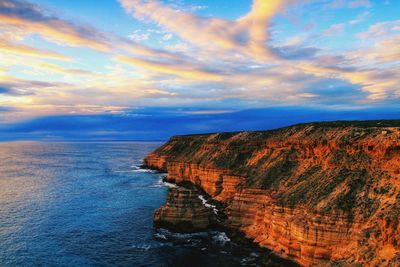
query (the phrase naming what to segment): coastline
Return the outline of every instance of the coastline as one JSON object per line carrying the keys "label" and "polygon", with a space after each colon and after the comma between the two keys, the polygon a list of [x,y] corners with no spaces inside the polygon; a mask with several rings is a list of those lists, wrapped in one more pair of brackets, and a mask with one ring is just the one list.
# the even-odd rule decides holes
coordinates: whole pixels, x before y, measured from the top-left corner
{"label": "coastline", "polygon": [[[263,132],[247,132],[176,136],[147,156],[143,165],[168,173],[166,181],[194,188],[216,202],[208,202],[224,211],[225,217],[220,224],[231,231],[233,236],[237,231],[261,247],[269,249],[282,258],[292,260],[304,266],[346,264],[394,266],[400,261],[398,243],[400,227],[398,221],[399,207],[396,200],[400,195],[397,185],[399,162],[399,120],[392,125],[382,125],[378,122],[304,124]],[[212,221],[202,205],[202,200],[183,190],[173,190],[165,205],[156,212],[155,220],[175,223],[189,222],[191,210],[194,220],[203,228]],[[384,179],[379,178],[385,173]]]}
{"label": "coastline", "polygon": [[[142,164],[140,168],[151,170],[156,172],[161,175],[165,175],[162,179],[162,181],[169,191],[173,188],[183,188],[195,191],[205,207],[209,209],[218,209],[218,214],[215,220],[206,228],[187,227],[185,223],[176,225],[166,222],[160,222],[153,219],[153,227],[156,229],[166,229],[175,233],[186,234],[191,234],[200,233],[206,231],[217,231],[226,234],[229,239],[230,240],[239,245],[258,252],[260,255],[255,262],[261,266],[278,266],[299,267],[300,265],[292,260],[283,258],[270,249],[260,246],[251,239],[245,236],[245,234],[236,229],[224,225],[224,220],[228,219],[224,213],[224,209],[226,205],[213,199],[200,187],[189,182],[184,182],[178,183],[173,179],[168,179],[168,173],[163,170],[153,166],[149,166]],[[202,199],[206,195],[206,199]],[[211,207],[207,206],[211,203]]]}

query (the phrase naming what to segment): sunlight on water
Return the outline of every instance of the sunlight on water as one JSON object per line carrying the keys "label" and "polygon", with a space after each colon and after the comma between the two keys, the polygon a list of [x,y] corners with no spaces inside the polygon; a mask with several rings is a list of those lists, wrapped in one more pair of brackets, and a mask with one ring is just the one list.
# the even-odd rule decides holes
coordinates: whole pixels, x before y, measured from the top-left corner
{"label": "sunlight on water", "polygon": [[163,183],[161,179],[165,175],[148,170],[144,170],[139,167],[142,159],[151,151],[158,147],[160,143],[133,142],[81,143],[62,143],[17,142],[0,144],[0,266],[192,266],[234,266],[253,265],[256,254],[231,242],[224,233],[213,231],[190,235],[175,234],[162,229],[156,230],[152,228],[152,218],[154,210],[164,204],[168,187],[173,185]]}
{"label": "sunlight on water", "polygon": [[115,254],[121,263],[133,262],[138,254],[128,250],[136,243],[145,243],[152,240],[151,218],[153,209],[159,206],[165,199],[165,188],[149,189],[158,179],[155,174],[147,173],[117,172],[131,170],[132,166],[139,165],[142,158],[149,152],[157,147],[160,143],[24,143],[0,143],[0,248],[0,265],[14,266],[19,265],[104,265],[114,258],[109,255]]}

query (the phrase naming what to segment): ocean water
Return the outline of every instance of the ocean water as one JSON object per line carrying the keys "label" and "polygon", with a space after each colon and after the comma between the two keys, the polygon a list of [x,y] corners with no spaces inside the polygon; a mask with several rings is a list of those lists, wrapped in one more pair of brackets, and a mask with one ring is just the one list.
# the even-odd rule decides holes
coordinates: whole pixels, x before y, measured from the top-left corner
{"label": "ocean water", "polygon": [[191,266],[257,266],[259,252],[237,245],[223,232],[213,231],[191,234],[172,233],[164,229],[153,229],[152,218],[154,210],[164,203],[168,187],[161,182],[162,174],[139,168],[141,161],[149,152],[162,144],[155,142],[105,142],[101,143],[37,142],[15,142],[13,143],[0,143],[0,266]]}

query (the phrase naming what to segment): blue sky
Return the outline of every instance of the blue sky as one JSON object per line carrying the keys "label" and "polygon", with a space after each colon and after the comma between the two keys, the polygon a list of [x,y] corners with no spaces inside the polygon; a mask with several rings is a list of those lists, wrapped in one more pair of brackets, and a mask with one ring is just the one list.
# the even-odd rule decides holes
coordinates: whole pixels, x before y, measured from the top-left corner
{"label": "blue sky", "polygon": [[400,2],[393,0],[253,0],[212,1],[208,0],[172,0],[158,1],[130,0],[78,1],[56,0],[0,0],[0,140],[61,139],[164,139],[174,134],[197,132],[266,129],[307,121],[350,119],[371,119],[400,118],[400,45]]}

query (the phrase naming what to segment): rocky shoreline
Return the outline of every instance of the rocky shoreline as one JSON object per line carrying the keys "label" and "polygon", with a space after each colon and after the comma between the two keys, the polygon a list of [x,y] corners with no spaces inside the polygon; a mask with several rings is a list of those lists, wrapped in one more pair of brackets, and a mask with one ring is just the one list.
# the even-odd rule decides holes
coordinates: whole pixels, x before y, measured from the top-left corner
{"label": "rocky shoreline", "polygon": [[260,253],[261,257],[257,258],[256,263],[262,266],[281,266],[296,267],[300,265],[292,261],[282,258],[271,250],[261,247],[248,238],[241,232],[233,228],[229,227],[225,224],[227,217],[224,213],[225,205],[209,197],[206,192],[199,187],[190,183],[184,182],[176,184],[174,179],[169,179],[167,176],[163,178],[163,182],[175,185],[177,186],[169,188],[165,205],[161,207],[154,212],[154,227],[167,229],[174,232],[181,233],[193,233],[205,231],[218,231],[222,233],[226,233],[230,240],[241,246],[249,248]]}
{"label": "rocky shoreline", "polygon": [[[155,224],[184,231],[222,227],[233,233],[239,233],[259,246],[270,250],[281,257],[294,261],[305,266],[361,265],[366,266],[398,266],[400,262],[400,133],[400,121],[385,122],[360,122],[305,124],[271,131],[230,133],[184,136],[175,137],[144,159],[145,166],[168,173],[166,180],[184,186],[170,189],[166,204],[155,212]],[[212,205],[218,209],[217,215]]]}

